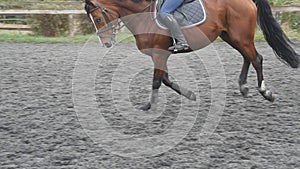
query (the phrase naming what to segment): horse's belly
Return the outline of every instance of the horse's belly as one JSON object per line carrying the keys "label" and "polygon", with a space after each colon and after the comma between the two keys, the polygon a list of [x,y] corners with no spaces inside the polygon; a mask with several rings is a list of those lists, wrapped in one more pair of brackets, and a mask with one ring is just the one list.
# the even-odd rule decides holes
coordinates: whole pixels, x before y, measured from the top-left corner
{"label": "horse's belly", "polygon": [[205,47],[211,43],[215,40],[217,36],[212,36],[209,34],[211,36],[207,36],[207,33],[204,32],[197,27],[193,28],[187,29],[183,31],[188,42],[191,48],[194,50],[200,49]]}

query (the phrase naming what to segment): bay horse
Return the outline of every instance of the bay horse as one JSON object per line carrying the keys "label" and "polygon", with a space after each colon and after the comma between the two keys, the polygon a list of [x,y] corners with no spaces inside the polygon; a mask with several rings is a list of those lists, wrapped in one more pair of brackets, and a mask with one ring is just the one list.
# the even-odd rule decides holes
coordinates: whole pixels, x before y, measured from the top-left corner
{"label": "bay horse", "polygon": [[[258,90],[266,100],[273,102],[275,98],[274,95],[266,86],[263,75],[263,57],[257,51],[254,44],[254,37],[257,21],[262,30],[265,38],[274,51],[278,59],[293,68],[299,68],[300,57],[291,46],[291,42],[287,37],[274,18],[268,0],[202,0],[206,11],[207,18],[205,22],[197,26],[182,30],[191,48],[191,51],[200,49],[208,45],[219,37],[239,52],[243,57],[243,64],[239,79],[239,88],[242,95],[246,97],[249,89],[245,86],[247,82],[247,76],[250,64],[255,68],[257,74],[258,86]],[[191,91],[180,86],[169,79],[167,68],[167,61],[172,52],[168,51],[168,47],[173,43],[167,31],[157,26],[152,13],[155,6],[155,0],[83,0],[86,12],[94,25],[98,36],[105,47],[111,47],[120,21],[121,20],[129,30],[134,35],[138,49],[143,53],[152,57],[154,65],[154,69],[152,85],[152,92],[149,103],[145,104],[141,109],[146,110],[150,109],[157,101],[158,95],[158,90],[162,83],[169,87],[178,93],[191,100],[196,100],[195,94]]]}

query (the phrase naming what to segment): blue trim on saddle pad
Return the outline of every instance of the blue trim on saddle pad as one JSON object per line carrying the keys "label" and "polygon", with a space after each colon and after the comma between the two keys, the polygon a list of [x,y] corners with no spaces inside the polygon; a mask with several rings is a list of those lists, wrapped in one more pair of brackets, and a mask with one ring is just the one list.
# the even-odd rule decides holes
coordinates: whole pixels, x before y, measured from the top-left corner
{"label": "blue trim on saddle pad", "polygon": [[[202,2],[202,0],[185,0],[185,1],[173,14],[182,29],[190,28],[201,24],[206,20],[206,14],[204,6]],[[168,29],[159,21],[159,17],[158,12],[160,8],[164,1],[165,0],[157,0],[156,3],[154,12],[155,20],[158,26],[162,29]]]}

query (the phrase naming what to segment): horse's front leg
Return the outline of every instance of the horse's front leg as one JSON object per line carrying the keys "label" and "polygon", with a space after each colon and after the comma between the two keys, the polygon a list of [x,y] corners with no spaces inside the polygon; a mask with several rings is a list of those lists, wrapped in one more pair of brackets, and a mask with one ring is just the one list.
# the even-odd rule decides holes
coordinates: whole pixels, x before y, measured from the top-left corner
{"label": "horse's front leg", "polygon": [[152,84],[152,92],[150,98],[150,102],[145,105],[142,107],[140,108],[145,111],[151,109],[151,107],[154,107],[158,102],[158,95],[159,89],[161,85],[162,81],[162,76],[164,71],[159,69],[154,69],[154,72]]}
{"label": "horse's front leg", "polygon": [[160,55],[156,54],[158,55],[153,55],[152,58],[154,65],[154,69],[152,85],[152,92],[150,98],[150,102],[140,108],[145,111],[150,109],[154,107],[157,103],[158,101],[158,92],[162,82],[163,76],[165,72],[167,69],[167,60],[169,55]]}
{"label": "horse's front leg", "polygon": [[169,80],[169,76],[167,72],[165,72],[163,76],[162,82],[167,86],[174,90],[175,91],[179,94],[184,96],[190,100],[191,100],[195,101],[196,99],[196,95],[191,91],[185,88],[180,86],[176,83]]}

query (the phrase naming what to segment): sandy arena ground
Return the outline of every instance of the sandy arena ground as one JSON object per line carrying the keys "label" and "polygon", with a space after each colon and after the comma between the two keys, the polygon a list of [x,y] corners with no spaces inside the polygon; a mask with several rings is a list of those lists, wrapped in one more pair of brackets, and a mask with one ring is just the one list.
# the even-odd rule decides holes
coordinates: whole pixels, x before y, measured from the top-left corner
{"label": "sandy arena ground", "polygon": [[[84,80],[84,71],[96,63],[89,63],[78,68],[78,59],[95,54],[99,44],[90,43],[87,48],[82,44],[63,43],[51,44],[0,43],[0,150],[0,168],[80,168],[117,169],[134,168],[138,169],[147,168],[203,168],[226,168],[231,169],[278,168],[289,169],[300,168],[300,71],[292,69],[277,60],[269,46],[265,43],[256,43],[257,49],[264,57],[264,73],[267,86],[277,95],[276,101],[271,103],[263,99],[258,92],[256,87],[257,83],[255,70],[251,66],[248,79],[249,93],[247,99],[241,96],[238,89],[238,79],[242,64],[242,57],[234,50],[225,43],[214,43],[213,47],[202,49],[200,58],[191,54],[185,55],[171,56],[169,60],[169,72],[172,79],[193,91],[197,96],[197,101],[193,102],[183,98],[162,84],[160,106],[157,111],[142,112],[136,109],[148,100],[151,87],[152,75],[152,63],[150,58],[138,52],[133,43],[121,43],[109,51],[96,65],[95,76],[91,76],[96,106],[99,110],[96,116],[87,109],[84,115],[79,113],[80,105],[76,105],[76,98],[81,89],[85,92],[85,86],[78,85],[74,92],[75,75],[82,70]],[[207,66],[201,59],[218,56],[224,68],[225,83],[213,84]],[[93,127],[97,131],[108,131],[109,127],[123,136],[125,139],[109,134],[91,136],[89,132]],[[224,103],[224,110],[214,116],[210,116],[213,98],[218,100],[215,106],[221,108]],[[213,89],[223,85],[222,91],[225,96],[222,100],[212,93]],[[94,122],[99,122],[98,117],[104,117],[106,128],[99,129]],[[146,138],[157,138],[151,142],[131,142],[136,139],[142,140]],[[180,118],[183,123],[178,126],[176,120]],[[166,142],[161,141],[160,138],[166,138]],[[92,117],[90,122],[83,121]],[[212,66],[217,60],[211,60]],[[296,51],[300,52],[299,46]]]}

